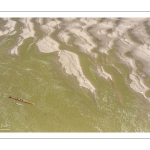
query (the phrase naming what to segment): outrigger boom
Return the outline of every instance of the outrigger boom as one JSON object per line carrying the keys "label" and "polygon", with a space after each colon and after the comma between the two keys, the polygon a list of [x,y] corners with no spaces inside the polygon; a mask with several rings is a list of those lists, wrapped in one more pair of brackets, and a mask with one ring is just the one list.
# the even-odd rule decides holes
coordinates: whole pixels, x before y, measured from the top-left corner
{"label": "outrigger boom", "polygon": [[19,101],[29,104],[33,104],[34,106],[34,103],[24,100],[23,100],[19,98],[15,98],[11,96],[9,96],[9,98]]}

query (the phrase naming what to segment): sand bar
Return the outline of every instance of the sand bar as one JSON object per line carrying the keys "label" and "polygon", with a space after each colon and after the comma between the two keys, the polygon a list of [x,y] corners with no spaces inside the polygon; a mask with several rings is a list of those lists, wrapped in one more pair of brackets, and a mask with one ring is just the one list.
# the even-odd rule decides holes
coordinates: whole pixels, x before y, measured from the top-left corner
{"label": "sand bar", "polygon": [[104,70],[102,66],[97,68],[99,75],[107,80],[108,79],[112,80],[112,76],[108,73],[105,71]]}
{"label": "sand bar", "polygon": [[51,37],[47,36],[38,42],[36,44],[41,52],[48,53],[52,52],[59,51],[59,43],[52,39]]}
{"label": "sand bar", "polygon": [[15,54],[18,55],[18,47],[22,45],[24,40],[30,37],[36,38],[35,37],[34,25],[31,21],[31,18],[24,18],[19,20],[23,23],[24,27],[22,29],[22,33],[20,35],[21,37],[18,42],[17,46],[16,46],[11,50],[11,54]]}
{"label": "sand bar", "polygon": [[90,83],[90,82],[85,76],[83,73],[80,63],[79,59],[77,55],[77,54],[64,50],[65,51],[60,51],[58,54],[59,58],[60,56],[59,61],[62,63],[62,67],[65,68],[66,73],[72,75],[76,76],[80,86],[81,86],[88,89],[92,92],[96,91],[95,90],[94,86]]}

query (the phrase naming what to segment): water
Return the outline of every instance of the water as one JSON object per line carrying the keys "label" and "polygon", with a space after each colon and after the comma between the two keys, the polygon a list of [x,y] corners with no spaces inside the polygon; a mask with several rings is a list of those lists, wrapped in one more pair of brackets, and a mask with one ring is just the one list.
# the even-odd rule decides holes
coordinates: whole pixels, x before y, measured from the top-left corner
{"label": "water", "polygon": [[[52,34],[51,37],[59,42],[61,50],[65,49],[76,53],[79,57],[82,68],[85,75],[96,88],[96,97],[88,90],[79,86],[76,77],[66,74],[64,69],[62,69],[57,52],[46,54],[40,52],[34,43],[29,49],[29,45],[33,42],[33,38],[27,38],[19,48],[19,56],[13,55],[10,54],[10,49],[15,45],[19,35],[21,23],[17,23],[16,29],[17,33],[14,35],[1,37],[1,41],[3,41],[0,45],[0,98],[0,114],[1,132],[150,132],[150,121],[149,117],[150,111],[150,103],[130,88],[128,75],[129,69],[123,64],[117,61],[116,51],[113,48],[108,55],[98,53],[99,57],[95,60],[88,55],[79,51],[76,46],[68,46],[63,43],[57,38],[56,34]],[[96,65],[98,65],[101,64],[107,72],[111,74],[113,78],[113,82],[105,79],[99,76],[96,70]],[[35,105],[31,105],[23,103],[17,103],[13,100],[7,97],[12,96],[24,99],[35,103]],[[119,68],[121,73],[118,73],[112,64]],[[6,128],[10,130],[1,130]],[[37,32],[40,29],[36,28]],[[41,36],[39,32],[39,37]]]}

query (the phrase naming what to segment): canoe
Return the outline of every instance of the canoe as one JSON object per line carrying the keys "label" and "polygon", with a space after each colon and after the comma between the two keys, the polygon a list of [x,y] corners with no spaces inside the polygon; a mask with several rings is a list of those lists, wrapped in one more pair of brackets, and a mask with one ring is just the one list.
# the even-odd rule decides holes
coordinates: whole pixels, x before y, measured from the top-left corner
{"label": "canoe", "polygon": [[30,101],[23,100],[19,98],[15,98],[15,97],[10,96],[8,97],[14,100],[15,100],[29,104],[35,105],[34,104],[33,102],[28,102]]}

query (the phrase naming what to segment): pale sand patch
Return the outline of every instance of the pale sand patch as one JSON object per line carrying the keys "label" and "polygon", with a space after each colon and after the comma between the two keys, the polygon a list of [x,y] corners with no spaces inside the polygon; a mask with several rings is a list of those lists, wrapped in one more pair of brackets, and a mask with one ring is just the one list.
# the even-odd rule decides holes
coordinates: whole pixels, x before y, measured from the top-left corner
{"label": "pale sand patch", "polygon": [[11,54],[15,54],[18,55],[18,47],[22,45],[23,43],[23,39],[24,38],[20,37],[18,42],[17,46],[15,46],[12,50],[11,48],[11,52],[10,50]]}
{"label": "pale sand patch", "polygon": [[24,24],[23,30],[22,28],[22,33],[20,34],[23,38],[24,39],[31,37],[35,37],[34,25],[31,21],[31,18],[24,18],[19,20]]}
{"label": "pale sand patch", "polygon": [[14,47],[10,52],[11,54],[15,54],[18,55],[18,46],[19,46],[23,43],[21,43],[16,47]]}
{"label": "pale sand patch", "polygon": [[43,23],[43,18],[38,18],[37,21],[41,26]]}
{"label": "pale sand patch", "polygon": [[81,50],[83,50],[85,53],[93,55],[92,49],[98,46],[92,41],[93,37],[90,36],[86,31],[78,29],[79,28],[73,28],[68,30],[75,35],[77,36],[75,37],[77,37],[75,42],[73,43],[79,46]]}
{"label": "pale sand patch", "polygon": [[130,87],[135,91],[142,94],[146,99],[149,99],[145,96],[145,92],[150,89],[145,85],[142,77],[136,73],[137,68],[135,64],[135,60],[133,59],[127,58],[129,57],[121,56],[120,54],[120,58],[125,61],[125,62],[132,70],[130,74],[129,73],[129,78],[130,78],[132,82],[131,81]]}
{"label": "pale sand patch", "polygon": [[81,67],[79,59],[77,54],[64,50],[62,52],[61,50],[58,54],[59,58],[60,56],[59,60],[62,64],[62,67],[65,68],[67,74],[73,75],[76,76],[80,86],[81,86],[90,90],[92,93],[95,92],[95,88],[90,82],[84,75]]}
{"label": "pale sand patch", "polygon": [[111,49],[114,44],[114,40],[110,40],[108,43],[108,48]]}
{"label": "pale sand patch", "polygon": [[132,53],[133,57],[134,57],[138,60],[143,64],[143,70],[146,74],[150,76],[150,69],[147,68],[150,68],[150,48],[149,50],[145,44],[144,46],[142,46],[138,49],[133,51]]}
{"label": "pale sand patch", "polygon": [[43,31],[47,34],[47,36],[38,41],[36,44],[37,45],[39,50],[42,52],[46,53],[58,51],[60,50],[59,47],[59,43],[50,37],[50,34],[55,31],[55,27],[59,25],[59,24],[62,22],[57,19],[49,19],[47,23],[43,25],[40,26]]}
{"label": "pale sand patch", "polygon": [[18,43],[17,46],[16,46],[11,50],[11,54],[15,54],[18,55],[18,47],[22,45],[24,40],[30,37],[36,38],[35,37],[34,25],[31,21],[31,18],[24,18],[19,20],[24,24],[24,27],[22,29],[22,33],[19,35],[23,38],[20,38]]}
{"label": "pale sand patch", "polygon": [[98,70],[99,75],[107,80],[108,79],[112,80],[112,76],[104,70],[102,66],[101,67],[97,67],[97,72]]}
{"label": "pale sand patch", "polygon": [[48,53],[52,52],[59,51],[59,43],[52,39],[51,37],[47,36],[46,37],[36,43],[36,44],[38,47],[38,48],[41,52]]}
{"label": "pale sand patch", "polygon": [[13,31],[8,35],[13,35],[17,33],[17,31]]}
{"label": "pale sand patch", "polygon": [[[75,42],[72,44],[78,45],[81,51],[83,51],[83,52],[95,57],[95,55],[92,51],[92,49],[96,47],[97,46],[93,41],[93,37],[88,34],[90,33],[88,33],[86,28],[89,26],[90,26],[96,23],[97,22],[94,18],[92,23],[91,19],[85,19],[83,18],[81,19],[74,20],[74,19],[69,21],[64,24],[63,24],[66,30],[67,29],[75,38]],[[68,38],[69,38],[67,34],[64,32],[62,33],[66,35],[63,35],[62,40],[66,40],[67,43]],[[84,26],[83,24],[84,21]]]}
{"label": "pale sand patch", "polygon": [[[116,42],[117,49],[119,54],[120,55],[124,57],[125,53],[131,51],[132,51],[132,50],[134,46],[135,45],[126,44],[128,43],[124,42],[121,38]],[[125,62],[125,61],[124,60],[124,62]]]}
{"label": "pale sand patch", "polygon": [[138,92],[143,94],[144,96],[145,94],[145,93],[149,88],[148,87],[144,85],[143,80],[140,78],[139,77],[137,74],[131,73],[130,76],[131,81],[132,79],[132,83],[130,85],[132,88]]}
{"label": "pale sand patch", "polygon": [[70,45],[72,44],[68,44],[68,42],[70,38],[69,34],[68,36],[69,33],[65,31],[60,31],[62,32],[59,32],[58,36],[60,40],[66,44],[66,45]]}
{"label": "pale sand patch", "polygon": [[111,38],[118,38],[118,32],[114,32],[114,31],[111,33],[107,33],[107,36]]}
{"label": "pale sand patch", "polygon": [[55,27],[59,28],[59,24],[62,22],[57,19],[50,19],[49,18],[48,23],[45,24],[40,26],[43,31],[48,34],[50,34],[55,31]]}
{"label": "pale sand patch", "polygon": [[114,40],[118,37],[118,32],[114,32],[110,33],[107,32],[108,29],[114,29],[114,27],[113,22],[112,22],[108,20],[105,21],[100,23],[98,23],[93,27],[91,28],[90,32],[93,36],[94,37],[98,39],[99,39],[100,43],[99,41],[100,46],[98,50],[100,53],[104,53],[108,55],[108,51],[111,49],[114,44]]}
{"label": "pale sand patch", "polygon": [[[129,66],[132,70],[129,76],[132,82],[131,81],[130,87],[137,92],[140,93],[146,98],[145,93],[149,89],[144,83],[142,76],[138,75],[136,72],[137,68],[135,64],[135,59],[137,59],[141,61],[144,65],[144,69],[147,74],[150,75],[150,72],[148,68],[150,67],[150,58],[149,43],[150,43],[148,39],[149,39],[147,35],[146,34],[145,30],[142,26],[142,23],[143,19],[123,19],[121,23],[118,27],[113,30],[113,32],[116,32],[116,36],[118,31],[118,39],[117,43],[119,54],[117,54],[124,63]],[[148,44],[140,45],[132,41],[129,37],[127,33],[128,28],[129,29],[133,29],[132,33],[136,35],[134,36],[140,37],[140,40],[145,43],[145,42]],[[131,50],[133,58],[129,58],[124,55],[125,51],[126,52]],[[114,35],[114,37],[109,35],[109,37],[114,38],[116,37]],[[106,32],[102,32],[103,34]],[[105,52],[106,54],[106,49]]]}
{"label": "pale sand patch", "polygon": [[102,47],[104,48],[99,48],[98,51],[99,53],[103,53],[107,55],[108,55],[108,50],[110,49],[106,48]]}
{"label": "pale sand patch", "polygon": [[122,42],[123,43],[127,45],[128,46],[134,46],[136,44],[132,41],[131,41],[127,35],[123,35],[125,36],[120,37],[120,39]]}
{"label": "pale sand patch", "polygon": [[98,22],[97,19],[91,18],[81,18],[80,21],[81,22],[85,23],[83,24],[85,25],[81,27],[84,29],[96,24]]}
{"label": "pale sand patch", "polygon": [[112,20],[106,19],[106,20],[97,24],[97,27],[100,29],[109,29],[114,27],[114,22],[113,24],[114,19]]}
{"label": "pale sand patch", "polygon": [[140,76],[136,75],[133,73],[130,74],[130,80],[131,78],[132,82],[130,85],[131,88],[137,92],[142,94],[146,99],[150,100],[150,98],[147,98],[147,96],[145,94],[146,91],[150,89],[144,84],[143,80]]}
{"label": "pale sand patch", "polygon": [[[139,24],[140,21],[141,23],[141,19],[136,19],[136,18],[132,20],[130,19],[121,19],[121,23],[116,27],[114,23],[113,25],[113,21],[115,21],[115,19],[110,20],[110,21],[107,19],[101,23],[99,23],[92,29],[93,35],[94,37],[98,38],[101,42],[101,47],[98,51],[106,54],[108,54],[108,52],[112,47],[114,43],[115,40],[121,40],[124,44],[132,46],[136,44],[135,43],[131,41],[129,37],[128,38],[127,30],[131,28],[135,27],[135,25]],[[112,32],[110,33],[107,32],[108,29],[112,29]]]}
{"label": "pale sand patch", "polygon": [[71,22],[77,19],[77,18],[70,17],[72,18],[66,17],[68,18],[63,18],[62,17],[63,21],[67,22],[65,21],[70,22]]}
{"label": "pale sand patch", "polygon": [[4,26],[5,29],[6,27],[6,30],[2,31],[0,31],[0,36],[1,36],[11,33],[13,31],[14,31],[16,23],[16,21],[14,21],[9,18],[5,18],[3,19],[8,21],[7,22]]}

